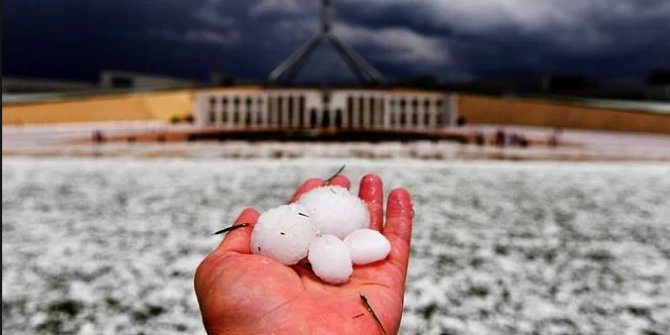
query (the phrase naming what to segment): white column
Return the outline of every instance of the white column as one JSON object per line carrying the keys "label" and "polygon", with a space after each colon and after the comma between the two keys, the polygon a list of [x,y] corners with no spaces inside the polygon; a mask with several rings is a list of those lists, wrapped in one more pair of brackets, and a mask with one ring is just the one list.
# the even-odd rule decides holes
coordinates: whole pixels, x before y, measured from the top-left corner
{"label": "white column", "polygon": [[296,94],[298,95],[293,95],[291,99],[293,99],[292,104],[292,110],[290,111],[292,119],[292,123],[293,127],[300,127],[299,121],[299,112],[300,98],[300,94]]}
{"label": "white column", "polygon": [[269,115],[268,124],[273,127],[277,126],[278,114],[279,110],[278,109],[278,98],[276,94],[272,94],[268,96],[268,106],[271,107],[270,110]]}
{"label": "white column", "polygon": [[[335,113],[332,109],[328,108],[328,110],[323,113],[324,118],[325,117],[327,112],[328,114],[328,125],[327,129],[332,128],[335,126],[335,119],[332,117],[336,114]],[[324,122],[322,121],[321,121],[322,123]]]}
{"label": "white column", "polygon": [[436,128],[437,124],[436,121],[436,115],[437,111],[436,106],[436,102],[434,99],[430,99],[428,108],[429,114],[429,127],[432,128]]}
{"label": "white column", "polygon": [[421,128],[427,128],[429,125],[429,118],[430,116],[429,112],[430,108],[429,105],[426,105],[427,97],[424,97],[421,101],[419,105],[420,114],[420,118],[419,123]]}
{"label": "white column", "polygon": [[376,95],[373,95],[370,106],[370,120],[369,127],[375,127],[377,124],[377,119],[379,112],[379,106]]}
{"label": "white column", "polygon": [[[215,116],[216,114],[216,103],[217,103],[215,95],[207,95],[204,99],[206,103],[203,105],[207,107],[205,108],[204,109],[203,120],[203,124],[209,126],[214,126],[216,121],[216,115],[214,121],[211,120],[210,116],[213,111]],[[214,104],[210,103],[212,98],[214,98]]]}
{"label": "white column", "polygon": [[254,126],[255,118],[256,120],[255,114],[255,110],[254,105],[255,107],[255,97],[252,95],[248,95],[247,98],[249,102],[247,105],[247,110],[249,121],[248,127],[249,126]]}
{"label": "white column", "polygon": [[260,105],[259,112],[261,120],[260,121],[260,125],[263,127],[267,127],[268,123],[268,105],[267,94],[263,93],[262,92],[259,96],[260,100]]}
{"label": "white column", "polygon": [[198,114],[199,118],[199,125],[204,126],[209,126],[213,125],[210,122],[209,116],[211,111],[213,110],[214,106],[211,105],[210,100],[212,97],[211,95],[207,95],[203,94],[202,96],[201,94],[201,106],[200,104],[201,109]]}
{"label": "white column", "polygon": [[403,117],[405,122],[401,122],[401,127],[404,128],[409,128],[411,123],[411,110],[412,108],[411,103],[411,99],[406,99],[404,109],[402,106],[401,109],[401,115],[402,113],[400,120],[402,121]]}
{"label": "white column", "polygon": [[403,123],[401,121],[403,116],[404,111],[401,106],[400,102],[400,98],[396,100],[395,123],[395,128],[401,128],[403,127]]}
{"label": "white column", "polygon": [[264,111],[263,96],[261,93],[258,93],[256,97],[254,98],[256,118],[255,125],[259,127],[263,126]]}
{"label": "white column", "polygon": [[398,99],[394,96],[390,98],[393,102],[393,104],[390,108],[389,111],[389,115],[390,119],[389,121],[390,127],[394,129],[397,127],[398,119],[398,115],[397,111],[399,110],[398,102],[399,103]]}
{"label": "white column", "polygon": [[[241,122],[241,108],[240,108],[243,103],[243,102],[239,96],[235,96],[233,99],[233,117],[234,115],[233,122],[233,127],[239,127]],[[237,103],[235,103],[235,99],[237,99]]]}
{"label": "white column", "polygon": [[402,127],[401,118],[401,116],[403,112],[400,105],[400,99],[395,99],[394,118],[395,122],[394,123],[394,128],[398,129]]}
{"label": "white column", "polygon": [[391,129],[390,116],[392,112],[391,107],[391,102],[390,104],[392,97],[390,96],[385,94],[384,96],[383,94],[383,103],[385,106],[383,116],[382,114],[383,120],[383,127],[386,129]]}
{"label": "white column", "polygon": [[309,112],[308,101],[309,93],[304,94],[304,104],[302,112],[303,118],[303,122],[302,127],[305,128],[309,128],[310,118],[309,120],[310,115]]}
{"label": "white column", "polygon": [[254,95],[247,97],[252,100],[250,100],[250,104],[248,106],[249,109],[248,112],[250,115],[250,126],[255,127],[257,126],[258,115],[257,100],[257,96]]}
{"label": "white column", "polygon": [[263,93],[259,93],[256,99],[257,99],[257,104],[258,122],[258,126],[260,127],[264,127],[265,125],[266,109],[266,103],[264,100],[264,95]]}
{"label": "white column", "polygon": [[271,127],[272,125],[271,120],[272,118],[271,111],[273,107],[271,109],[272,103],[272,97],[270,93],[266,93],[263,98],[264,100],[265,117],[264,121],[266,127]]}
{"label": "white column", "polygon": [[215,96],[214,112],[215,116],[214,126],[221,126],[223,121],[222,119],[223,107],[223,96],[219,95],[220,96]]}
{"label": "white column", "polygon": [[371,107],[370,100],[369,96],[364,96],[363,99],[362,111],[363,115],[363,122],[361,126],[363,128],[368,128],[370,125]]}
{"label": "white column", "polygon": [[[224,95],[227,100],[227,104],[225,106],[224,113],[226,113],[226,121],[225,126],[230,127],[232,127],[233,123],[233,97],[228,95]],[[223,97],[224,96],[220,97],[223,98]]]}
{"label": "white column", "polygon": [[372,128],[376,126],[377,122],[377,117],[379,109],[378,104],[377,97],[378,96],[374,95],[370,98],[372,98],[370,102],[370,109],[369,107],[370,113],[369,123],[368,127]]}
{"label": "white column", "polygon": [[283,106],[282,107],[282,127],[288,126],[292,125],[290,124],[291,120],[289,119],[288,100],[292,98],[290,94],[286,94],[285,96],[284,94],[284,101],[281,102],[285,105]]}
{"label": "white column", "polygon": [[[349,126],[349,99],[351,98],[351,94],[349,93],[345,93],[345,103],[342,116],[342,120],[343,128],[348,128]],[[353,103],[352,105],[353,108]],[[352,101],[353,102],[353,98]]]}
{"label": "white column", "polygon": [[248,114],[250,109],[247,103],[248,96],[245,97],[240,100],[240,125],[246,127],[247,125],[246,119],[249,115]]}
{"label": "white column", "polygon": [[354,119],[349,121],[352,123],[350,123],[352,128],[357,128],[358,126],[358,122],[360,119],[359,114],[361,111],[361,106],[359,106],[360,99],[356,96],[355,95],[351,97],[352,99],[351,110],[354,112],[350,114],[353,118]]}
{"label": "white column", "polygon": [[448,98],[449,104],[448,117],[449,115],[449,125],[453,125],[455,124],[458,117],[459,109],[458,111],[459,104],[459,100],[457,95],[455,94],[449,94]]}
{"label": "white column", "polygon": [[206,108],[205,109],[206,103],[205,96],[201,94],[197,94],[196,97],[196,108],[194,114],[195,124],[199,126],[203,126],[207,124],[203,121],[207,120],[203,118],[203,113],[205,112]]}
{"label": "white column", "polygon": [[[283,115],[283,110],[282,112],[283,104],[284,103],[280,103],[280,98],[281,94],[276,94],[274,97],[275,102],[274,106],[275,106],[274,116],[274,120],[273,124],[276,128],[281,126],[280,122],[279,122],[281,118],[280,115],[284,116]],[[283,97],[282,100],[283,102]]]}
{"label": "white column", "polygon": [[375,97],[375,101],[376,109],[375,113],[373,116],[374,122],[373,122],[376,128],[381,128],[383,124],[383,111],[385,110],[385,106],[384,99],[382,95],[379,95]]}

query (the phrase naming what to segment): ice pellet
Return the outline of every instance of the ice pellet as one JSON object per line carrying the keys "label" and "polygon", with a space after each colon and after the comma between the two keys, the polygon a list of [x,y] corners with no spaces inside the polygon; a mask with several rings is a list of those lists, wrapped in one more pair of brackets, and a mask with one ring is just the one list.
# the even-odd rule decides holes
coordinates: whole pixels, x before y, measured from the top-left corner
{"label": "ice pellet", "polygon": [[391,250],[391,246],[388,240],[382,234],[375,230],[366,228],[357,230],[348,235],[344,240],[345,245],[346,245],[353,263],[358,265],[362,265],[371,263],[385,259]]}
{"label": "ice pellet", "polygon": [[253,253],[260,254],[270,257],[285,265],[292,265],[298,262],[308,254],[309,247],[317,235],[316,229],[311,220],[311,216],[308,209],[298,204],[291,204],[289,205],[284,205],[268,210],[260,215],[252,233],[251,240],[251,248]]}
{"label": "ice pellet", "polygon": [[322,235],[314,240],[310,247],[308,259],[314,272],[318,277],[326,282],[333,284],[340,284],[348,281],[353,271],[353,267],[351,261],[347,248],[343,241],[332,235]]}
{"label": "ice pellet", "polygon": [[312,219],[319,233],[324,234],[330,234],[342,239],[355,230],[369,227],[370,218],[367,206],[361,199],[356,196],[351,194],[347,189],[337,186],[326,186],[314,189],[302,195],[298,203],[305,206],[313,215]]}

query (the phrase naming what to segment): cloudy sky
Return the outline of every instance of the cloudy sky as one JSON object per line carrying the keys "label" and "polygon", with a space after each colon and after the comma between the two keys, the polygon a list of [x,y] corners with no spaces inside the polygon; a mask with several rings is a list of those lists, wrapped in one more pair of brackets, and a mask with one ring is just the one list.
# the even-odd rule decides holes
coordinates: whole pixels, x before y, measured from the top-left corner
{"label": "cloudy sky", "polygon": [[[447,80],[462,80],[542,75],[551,73],[584,75],[603,81],[640,81],[652,68],[670,68],[670,1],[664,0],[335,0],[335,33],[390,79],[401,79],[418,75],[437,75]],[[249,78],[264,79],[273,68],[316,31],[318,22],[318,0],[4,0],[3,5],[3,71],[5,75],[96,80],[101,69],[128,70],[204,79],[212,72],[218,71]],[[305,81],[327,80],[340,81],[352,78],[329,44],[323,43],[298,77]]]}

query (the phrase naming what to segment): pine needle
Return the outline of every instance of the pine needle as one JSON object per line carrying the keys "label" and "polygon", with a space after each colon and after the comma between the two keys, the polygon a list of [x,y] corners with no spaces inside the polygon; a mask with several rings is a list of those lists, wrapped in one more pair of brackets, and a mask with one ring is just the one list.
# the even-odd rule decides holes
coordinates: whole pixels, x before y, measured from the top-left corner
{"label": "pine needle", "polygon": [[359,293],[360,298],[362,302],[366,309],[367,310],[369,311],[380,328],[382,334],[387,335],[387,334],[383,325],[378,317],[372,308],[367,299],[365,296]]}
{"label": "pine needle", "polygon": [[347,164],[343,165],[329,178],[325,180],[324,185],[330,185],[331,181],[341,173],[345,169],[346,165]]}
{"label": "pine needle", "polygon": [[231,226],[220,230],[213,233],[212,235],[217,235],[226,233],[239,228],[245,227],[249,225],[249,223],[243,223],[239,224],[235,224]]}

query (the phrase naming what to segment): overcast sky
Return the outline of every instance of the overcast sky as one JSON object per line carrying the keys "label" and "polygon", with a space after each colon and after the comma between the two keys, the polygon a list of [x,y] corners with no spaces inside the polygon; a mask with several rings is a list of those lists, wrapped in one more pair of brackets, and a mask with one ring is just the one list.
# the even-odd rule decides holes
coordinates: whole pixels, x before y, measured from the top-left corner
{"label": "overcast sky", "polygon": [[[552,73],[584,75],[604,81],[641,81],[652,68],[670,68],[670,0],[334,0],[336,24],[334,32],[391,80],[420,75],[437,75],[447,80],[532,76]],[[3,0],[3,73],[7,75],[95,80],[101,69],[128,70],[204,79],[214,70],[244,77],[262,79],[279,63],[316,31],[318,20],[318,0]],[[322,44],[300,75],[301,80],[346,80],[350,75],[329,44]]]}

